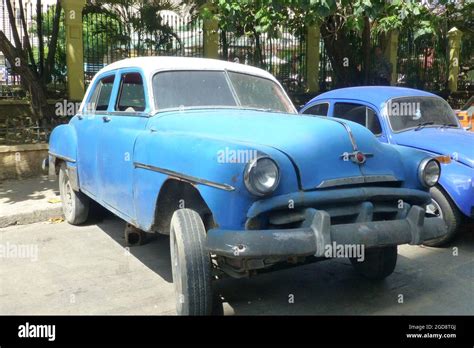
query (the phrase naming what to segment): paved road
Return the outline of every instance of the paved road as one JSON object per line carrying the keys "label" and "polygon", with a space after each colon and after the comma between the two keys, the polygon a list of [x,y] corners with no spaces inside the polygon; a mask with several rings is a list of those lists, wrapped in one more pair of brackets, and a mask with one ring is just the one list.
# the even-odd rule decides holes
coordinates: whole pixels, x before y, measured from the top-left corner
{"label": "paved road", "polygon": [[[124,247],[123,231],[124,223],[116,218],[108,217],[89,226],[74,227],[65,223],[53,224],[41,223],[0,229],[0,246],[9,247],[9,257],[0,257],[0,314],[175,314],[167,237],[162,237],[144,246],[130,248],[130,253]],[[400,247],[397,269],[388,279],[381,283],[370,282],[357,276],[347,259],[337,259],[266,274],[250,279],[225,279],[218,284],[217,289],[223,300],[225,314],[458,314],[474,314],[474,234],[467,231],[450,248],[440,249],[411,246]],[[18,248],[21,244],[28,258],[13,257],[13,247]],[[458,256],[453,255],[453,248],[457,248]],[[399,302],[402,294],[404,303]]]}

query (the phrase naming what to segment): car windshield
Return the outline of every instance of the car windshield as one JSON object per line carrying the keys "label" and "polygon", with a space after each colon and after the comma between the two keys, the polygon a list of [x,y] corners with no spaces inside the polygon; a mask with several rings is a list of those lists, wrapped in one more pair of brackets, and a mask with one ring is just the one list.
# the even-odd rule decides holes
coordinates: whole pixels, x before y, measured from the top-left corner
{"label": "car windshield", "polygon": [[214,107],[249,108],[276,112],[297,113],[285,93],[279,85],[273,81],[265,78],[246,74],[227,71],[204,71],[169,71],[156,73],[153,79],[153,85],[155,105],[158,110],[181,108]]}
{"label": "car windshield", "polygon": [[446,101],[440,98],[434,97],[404,97],[402,98],[396,98],[389,100],[386,104],[384,112],[387,115],[392,129],[396,132],[412,129],[420,129],[424,127],[459,127],[458,122],[454,112]]}

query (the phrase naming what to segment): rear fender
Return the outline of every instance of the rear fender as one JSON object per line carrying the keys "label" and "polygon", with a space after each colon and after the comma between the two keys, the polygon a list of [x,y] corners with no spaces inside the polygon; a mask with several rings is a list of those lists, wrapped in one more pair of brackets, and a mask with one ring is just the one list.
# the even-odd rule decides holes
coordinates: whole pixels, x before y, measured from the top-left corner
{"label": "rear fender", "polygon": [[77,159],[77,136],[75,130],[71,125],[67,124],[68,125],[61,125],[55,128],[52,133],[50,137],[49,145],[50,165],[55,165],[57,159],[63,160],[70,163],[76,163]]}

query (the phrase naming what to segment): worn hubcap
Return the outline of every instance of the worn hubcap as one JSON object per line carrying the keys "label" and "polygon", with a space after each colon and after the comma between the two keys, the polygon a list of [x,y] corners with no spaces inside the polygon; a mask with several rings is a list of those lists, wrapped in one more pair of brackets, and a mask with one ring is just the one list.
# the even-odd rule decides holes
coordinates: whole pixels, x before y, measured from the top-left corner
{"label": "worn hubcap", "polygon": [[443,217],[442,211],[440,206],[436,201],[432,199],[430,205],[429,203],[426,207],[426,214],[428,217],[432,217],[434,217],[432,216],[444,218]]}
{"label": "worn hubcap", "polygon": [[63,186],[64,188],[63,192],[64,191],[62,199],[63,199],[63,206],[65,211],[64,212],[66,216],[70,216],[72,212],[73,208],[73,195],[72,188],[69,182],[69,180],[66,180]]}

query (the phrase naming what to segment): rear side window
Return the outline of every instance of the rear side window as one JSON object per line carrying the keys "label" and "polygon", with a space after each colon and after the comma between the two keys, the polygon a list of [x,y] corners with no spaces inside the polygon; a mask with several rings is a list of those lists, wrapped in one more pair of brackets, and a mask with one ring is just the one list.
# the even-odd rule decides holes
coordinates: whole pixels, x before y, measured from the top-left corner
{"label": "rear side window", "polygon": [[333,116],[339,118],[344,119],[358,123],[367,128],[375,135],[382,135],[382,130],[379,119],[374,111],[370,108],[364,105],[353,103],[336,103],[334,107],[334,111]]}
{"label": "rear side window", "polygon": [[88,105],[86,106],[86,110],[91,111],[106,111],[108,108],[113,87],[115,76],[116,75],[112,75],[107,77],[102,78],[96,85],[91,98]]}
{"label": "rear side window", "polygon": [[115,110],[119,111],[132,112],[140,112],[145,110],[146,106],[144,88],[143,84],[143,80],[140,73],[126,73],[122,75],[119,91],[119,94]]}
{"label": "rear side window", "polygon": [[329,107],[329,104],[327,103],[322,103],[314,105],[313,106],[307,109],[302,113],[304,114],[320,116],[327,116]]}

